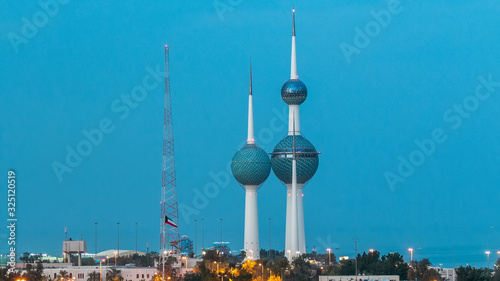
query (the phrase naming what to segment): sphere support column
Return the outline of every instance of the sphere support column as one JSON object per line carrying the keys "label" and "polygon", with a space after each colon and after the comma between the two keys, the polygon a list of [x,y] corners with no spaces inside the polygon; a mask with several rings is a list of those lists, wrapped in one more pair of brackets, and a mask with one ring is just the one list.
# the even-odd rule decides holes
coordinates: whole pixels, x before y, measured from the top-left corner
{"label": "sphere support column", "polygon": [[245,218],[244,241],[244,249],[246,253],[246,259],[260,259],[259,235],[258,222],[257,192],[259,186],[255,185],[245,185],[246,192],[245,203]]}
{"label": "sphere support column", "polygon": [[303,205],[303,184],[298,184],[297,187],[297,205],[298,227],[298,235],[299,247],[298,251],[302,254],[306,253],[305,236],[304,218]]}

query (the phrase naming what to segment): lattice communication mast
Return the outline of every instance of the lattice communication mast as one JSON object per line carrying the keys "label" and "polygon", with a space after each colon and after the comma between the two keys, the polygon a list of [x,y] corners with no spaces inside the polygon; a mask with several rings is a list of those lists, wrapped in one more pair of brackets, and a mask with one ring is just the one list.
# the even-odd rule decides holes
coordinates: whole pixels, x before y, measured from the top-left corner
{"label": "lattice communication mast", "polygon": [[177,199],[176,176],[175,165],[174,142],[173,126],[172,119],[172,108],[170,92],[169,67],[169,47],[165,44],[165,92],[164,109],[163,132],[163,147],[162,170],[161,205],[160,236],[160,249],[162,253],[168,250],[169,245],[174,252],[178,251],[177,245],[180,239],[179,236],[179,228],[165,223],[166,216],[178,226],[178,206]]}

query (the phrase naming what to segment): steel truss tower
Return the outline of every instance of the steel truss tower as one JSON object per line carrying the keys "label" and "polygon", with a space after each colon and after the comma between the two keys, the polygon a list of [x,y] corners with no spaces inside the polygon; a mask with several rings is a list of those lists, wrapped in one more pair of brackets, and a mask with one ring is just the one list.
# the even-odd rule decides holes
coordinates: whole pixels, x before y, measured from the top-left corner
{"label": "steel truss tower", "polygon": [[177,197],[176,176],[175,165],[174,142],[173,126],[172,119],[172,109],[170,91],[169,66],[169,47],[165,44],[165,90],[164,109],[163,132],[163,147],[162,170],[161,203],[160,234],[160,246],[161,254],[169,250],[169,245],[174,252],[178,251],[177,245],[180,240],[179,227],[174,227],[165,223],[166,216],[178,226],[178,206]]}

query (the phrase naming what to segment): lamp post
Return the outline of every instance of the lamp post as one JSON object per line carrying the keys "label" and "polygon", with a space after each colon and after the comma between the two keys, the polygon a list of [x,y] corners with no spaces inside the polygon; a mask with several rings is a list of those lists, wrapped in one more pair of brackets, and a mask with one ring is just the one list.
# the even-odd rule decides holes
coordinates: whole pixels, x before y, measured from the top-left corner
{"label": "lamp post", "polygon": [[202,248],[204,251],[204,219],[200,220],[202,221]]}
{"label": "lamp post", "polygon": [[[184,275],[187,274],[187,256],[182,256],[181,258],[185,263],[185,271]],[[183,275],[182,272],[182,264],[181,266],[181,270],[180,268],[181,272],[181,275]]]}
{"label": "lamp post", "polygon": [[117,266],[117,251],[114,251],[114,255],[115,267]]}
{"label": "lamp post", "polygon": [[220,220],[220,239],[221,245],[220,245],[222,249],[222,217]]}
{"label": "lamp post", "polygon": [[97,224],[99,223],[95,222],[94,225],[95,223],[95,255],[97,255]]}
{"label": "lamp post", "polygon": [[[118,221],[117,226],[117,246],[118,256],[119,254],[119,227],[120,223]],[[115,267],[116,265],[116,257],[115,259]]]}
{"label": "lamp post", "polygon": [[485,253],[487,256],[487,268],[489,268],[489,259],[490,251],[486,251]]}
{"label": "lamp post", "polygon": [[100,276],[99,275],[100,279],[98,280],[102,281],[102,263],[104,260],[105,259],[100,259],[100,265],[99,270],[100,268],[100,274],[99,272]]}
{"label": "lamp post", "polygon": [[197,256],[197,220],[194,220],[195,234],[195,243],[194,252],[196,258]]}
{"label": "lamp post", "polygon": [[262,264],[263,263],[259,263],[259,265],[262,269],[262,280],[264,280],[264,268]]}
{"label": "lamp post", "polygon": [[330,267],[331,263],[331,249],[329,248],[327,248],[327,250],[329,254],[328,257],[329,255],[329,264],[328,264]]}
{"label": "lamp post", "polygon": [[136,221],[135,225],[136,227],[135,231],[136,229],[136,255],[138,253],[137,246],[138,234],[137,230],[138,224]]}
{"label": "lamp post", "polygon": [[410,251],[411,256],[410,261],[410,266],[411,268],[411,264],[413,259],[413,248],[409,248],[408,251]]}
{"label": "lamp post", "polygon": [[163,257],[162,261],[163,261],[162,267],[163,265],[162,276],[162,281],[165,280],[165,257],[167,252],[166,251],[165,249],[163,252]]}
{"label": "lamp post", "polygon": [[268,218],[269,226],[269,247],[268,258],[270,258],[271,254],[271,218]]}

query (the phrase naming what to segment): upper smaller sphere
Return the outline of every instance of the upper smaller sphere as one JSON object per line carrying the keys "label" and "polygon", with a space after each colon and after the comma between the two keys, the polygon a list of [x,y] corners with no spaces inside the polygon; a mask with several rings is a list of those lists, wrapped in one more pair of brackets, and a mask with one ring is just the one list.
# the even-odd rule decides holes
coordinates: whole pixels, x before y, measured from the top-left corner
{"label": "upper smaller sphere", "polygon": [[291,79],[284,83],[284,84],[281,89],[281,95],[283,100],[289,105],[298,105],[302,104],[305,100],[307,96],[307,90],[306,86],[303,82],[298,79]]}
{"label": "upper smaller sphere", "polygon": [[256,144],[245,144],[234,156],[231,163],[231,168],[233,175],[240,184],[245,185],[261,185],[268,177],[271,170],[271,163],[268,154]]}

